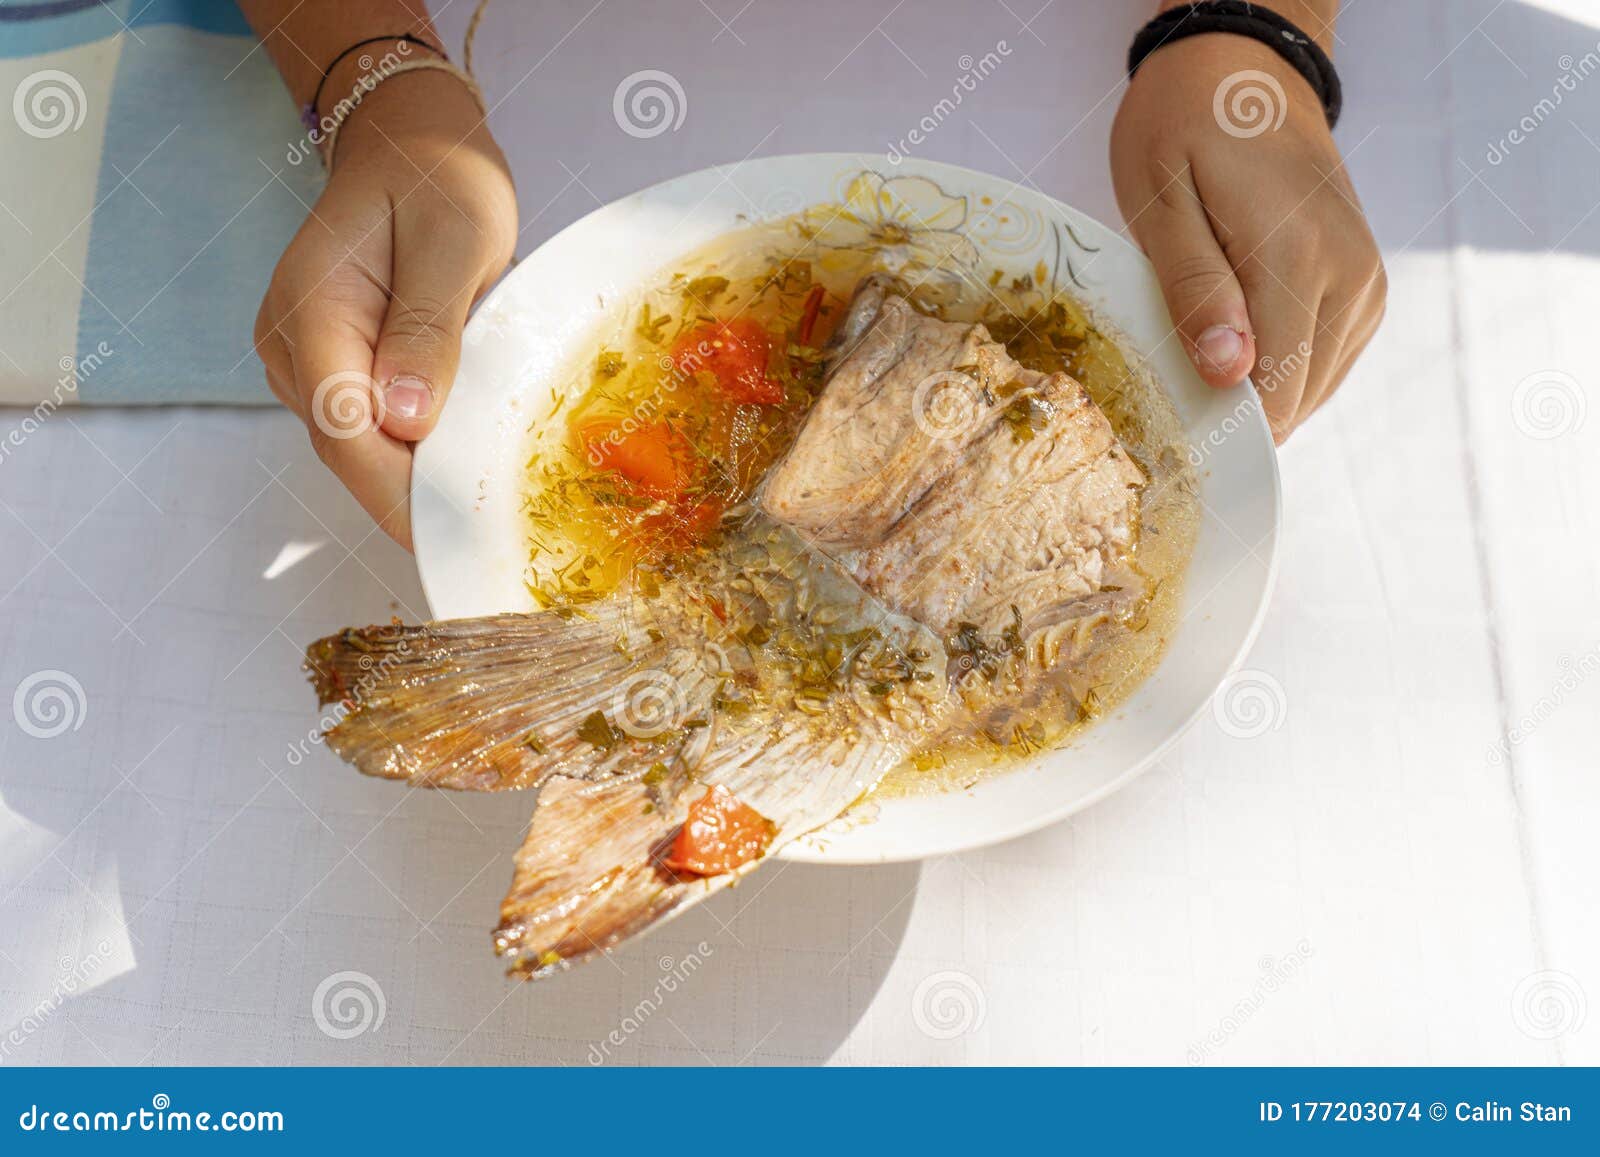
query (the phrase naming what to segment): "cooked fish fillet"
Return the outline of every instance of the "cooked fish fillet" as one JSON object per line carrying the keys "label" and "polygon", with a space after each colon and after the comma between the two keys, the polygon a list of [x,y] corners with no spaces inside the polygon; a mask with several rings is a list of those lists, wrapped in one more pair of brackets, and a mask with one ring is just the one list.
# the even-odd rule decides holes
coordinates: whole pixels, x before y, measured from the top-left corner
{"label": "cooked fish fillet", "polygon": [[763,488],[762,507],[822,549],[853,549],[878,543],[917,497],[956,464],[967,442],[999,417],[999,408],[972,394],[970,401],[981,411],[973,416],[970,430],[951,435],[919,417],[918,406],[940,391],[939,374],[954,374],[957,366],[979,367],[997,378],[1015,364],[980,326],[954,325],[918,314],[904,296],[887,294],[881,281],[871,280],[859,291],[842,325],[843,348],[830,362],[828,385],[814,405],[793,449],[770,473]]}
{"label": "cooked fish fillet", "polygon": [[[424,786],[486,791],[538,788],[538,807],[517,861],[494,944],[519,976],[543,975],[663,921],[757,866],[765,854],[833,820],[909,754],[973,727],[984,712],[1012,709],[1061,646],[1020,645],[1062,629],[1079,641],[1104,618],[1128,613],[1143,595],[1130,556],[1137,538],[1140,473],[1084,390],[1069,377],[1026,371],[983,328],[924,317],[885,280],[865,281],[833,338],[827,382],[788,455],[769,475],[755,512],[726,519],[717,548],[690,555],[659,588],[624,590],[575,614],[546,613],[347,630],[311,645],[306,662],[321,703],[339,705],[327,744],[363,772]],[[766,833],[755,851],[714,870],[681,861],[674,849],[715,786]],[[951,656],[971,653],[974,636],[990,636],[1011,680],[978,684]],[[955,408],[926,409],[938,388],[960,391]]]}
{"label": "cooked fish fillet", "polygon": [[[1060,619],[1073,602],[1102,591],[1133,543],[1137,517],[1137,489],[1145,480],[1080,386],[1063,374],[1037,383],[1037,398],[1057,412],[1042,432],[1022,442],[1005,422],[991,427],[964,454],[956,467],[927,487],[885,537],[861,555],[853,571],[865,587],[893,607],[944,636],[966,621],[986,632],[1002,630],[1017,607],[1026,633]],[[1136,598],[1138,578],[1124,568],[1117,575],[1121,591]]]}
{"label": "cooked fish fillet", "polygon": [[1066,374],[1045,375],[1020,366],[982,325],[948,322],[918,314],[906,300],[872,278],[856,296],[842,329],[845,341],[827,386],[789,454],[769,477],[760,501],[766,511],[793,526],[819,548],[849,554],[857,581],[887,604],[945,636],[965,621],[984,631],[1000,631],[1019,613],[1026,632],[1071,617],[1071,604],[1113,586],[1131,602],[1141,594],[1138,576],[1119,564],[1135,544],[1139,489],[1146,481],[1082,386]]}

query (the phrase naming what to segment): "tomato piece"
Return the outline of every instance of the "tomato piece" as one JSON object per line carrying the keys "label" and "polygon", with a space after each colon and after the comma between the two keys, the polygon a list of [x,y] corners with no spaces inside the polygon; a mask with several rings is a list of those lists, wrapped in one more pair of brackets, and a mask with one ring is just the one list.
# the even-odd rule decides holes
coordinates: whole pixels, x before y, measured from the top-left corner
{"label": "tomato piece", "polygon": [[733,871],[763,855],[776,833],[775,824],[739,800],[724,787],[716,785],[690,804],[687,818],[661,862],[675,872],[703,876],[718,875]]}
{"label": "tomato piece", "polygon": [[812,288],[805,299],[797,335],[801,344],[810,345],[824,295],[824,286],[818,285]]}
{"label": "tomato piece", "polygon": [[784,401],[783,384],[767,376],[767,367],[772,345],[772,338],[761,325],[753,320],[740,318],[724,323],[698,326],[680,338],[673,351],[673,361],[680,372],[689,377],[705,369],[713,374],[722,392],[734,401],[755,404],[775,404]]}
{"label": "tomato piece", "polygon": [[666,510],[649,515],[642,522],[643,531],[651,540],[672,551],[681,552],[691,549],[709,536],[718,527],[725,505],[721,499],[709,498],[698,502],[680,501]]}
{"label": "tomato piece", "polygon": [[577,433],[586,459],[590,464],[619,474],[641,492],[653,498],[675,501],[699,478],[700,469],[692,448],[684,438],[665,423],[655,423],[628,428],[623,422],[600,420],[584,424]]}

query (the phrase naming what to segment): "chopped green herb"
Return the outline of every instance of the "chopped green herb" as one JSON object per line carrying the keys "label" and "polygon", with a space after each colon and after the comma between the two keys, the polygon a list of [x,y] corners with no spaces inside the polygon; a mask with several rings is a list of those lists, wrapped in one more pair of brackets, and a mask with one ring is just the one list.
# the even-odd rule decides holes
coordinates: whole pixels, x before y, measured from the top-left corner
{"label": "chopped green herb", "polygon": [[689,281],[685,289],[687,296],[702,305],[708,305],[729,288],[728,278],[717,276],[702,276]]}
{"label": "chopped green herb", "polygon": [[601,750],[608,750],[614,746],[624,737],[614,729],[602,711],[597,710],[585,718],[576,730],[579,738]]}
{"label": "chopped green herb", "polygon": [[663,331],[670,322],[670,316],[664,314],[654,315],[647,301],[642,307],[640,320],[635,331],[642,337],[653,344],[659,344],[664,336]]}

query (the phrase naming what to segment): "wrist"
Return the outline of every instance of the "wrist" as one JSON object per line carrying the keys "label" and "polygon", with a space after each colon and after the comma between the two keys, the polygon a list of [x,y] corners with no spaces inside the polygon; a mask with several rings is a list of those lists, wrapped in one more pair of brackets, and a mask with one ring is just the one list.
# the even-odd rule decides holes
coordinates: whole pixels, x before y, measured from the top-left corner
{"label": "wrist", "polygon": [[425,35],[409,33],[360,39],[342,47],[319,76],[305,112],[306,116],[320,120],[336,111],[339,104],[358,88],[390,73],[408,60],[445,56],[432,33],[425,30]]}
{"label": "wrist", "polygon": [[1274,129],[1290,119],[1305,128],[1315,120],[1328,130],[1337,120],[1343,102],[1339,78],[1329,58],[1310,42],[1301,28],[1285,23],[1277,6],[1271,9],[1232,1],[1193,7],[1187,4],[1171,5],[1141,30],[1129,50],[1130,94],[1142,93],[1147,103],[1151,98],[1204,103],[1224,129],[1239,129],[1232,135],[1253,136],[1262,131],[1252,120],[1265,113]]}
{"label": "wrist", "polygon": [[[480,96],[468,78],[442,66],[387,67],[376,64],[364,72],[358,72],[342,95],[324,102],[332,112],[322,123],[340,117],[336,134],[325,150],[329,168],[358,156],[400,151],[420,165],[423,157],[440,154],[476,136],[489,137]],[[408,60],[442,58],[417,51]]]}
{"label": "wrist", "polygon": [[[1269,9],[1297,26],[1331,57],[1333,53],[1335,25],[1340,6],[1340,0],[1273,0],[1260,6]],[[1156,7],[1158,13],[1189,6],[1190,0],[1161,0]]]}

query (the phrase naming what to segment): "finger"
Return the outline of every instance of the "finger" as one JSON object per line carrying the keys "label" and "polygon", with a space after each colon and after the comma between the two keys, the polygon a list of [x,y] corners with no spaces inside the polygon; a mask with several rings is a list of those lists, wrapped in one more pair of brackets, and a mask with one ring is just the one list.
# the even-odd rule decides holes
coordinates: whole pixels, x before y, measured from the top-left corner
{"label": "finger", "polygon": [[1247,376],[1255,356],[1250,312],[1242,289],[1193,186],[1188,168],[1174,176],[1136,220],[1134,231],[1152,261],[1175,324],[1190,357],[1204,380],[1214,387],[1232,387]]}
{"label": "finger", "polygon": [[1353,310],[1339,316],[1338,306],[1331,296],[1324,296],[1316,325],[1316,359],[1309,373],[1294,421],[1296,426],[1308,418],[1335,392],[1352,360],[1352,345],[1359,336],[1353,331],[1363,318]]}
{"label": "finger", "polygon": [[290,412],[303,421],[305,416],[299,393],[295,386],[293,361],[290,349],[283,335],[275,329],[262,333],[256,340],[256,350],[262,362],[269,388],[273,394]]}
{"label": "finger", "polygon": [[298,395],[293,391],[293,368],[289,351],[275,322],[276,312],[270,305],[271,296],[270,292],[260,306],[254,325],[253,345],[262,363],[268,385],[275,397],[299,417]]}
{"label": "finger", "polygon": [[304,419],[299,396],[294,387],[293,367],[291,357],[287,347],[281,338],[275,334],[257,342],[257,351],[262,361],[268,386],[275,397],[288,409],[299,418]]}
{"label": "finger", "polygon": [[385,433],[376,422],[379,411],[372,374],[373,349],[352,327],[313,308],[308,313],[321,316],[314,329],[303,328],[294,334],[291,346],[296,392],[315,452],[384,531],[410,550],[409,489],[412,456],[408,446]]}
{"label": "finger", "polygon": [[459,360],[461,335],[481,272],[462,255],[471,251],[470,246],[457,246],[444,237],[423,236],[419,244],[397,245],[390,303],[379,334],[373,372],[383,392],[382,428],[402,441],[416,441],[432,430],[454,378]]}
{"label": "finger", "polygon": [[305,418],[295,387],[291,368],[286,370],[269,369],[266,376],[270,391],[292,414],[303,422]]}
{"label": "finger", "polygon": [[1329,371],[1319,382],[1308,386],[1306,399],[1302,401],[1303,418],[1321,407],[1338,388],[1378,331],[1384,315],[1385,283],[1381,272],[1363,284],[1354,296],[1346,296],[1338,303],[1324,303],[1322,324],[1339,330],[1340,336],[1336,360],[1330,360]]}
{"label": "finger", "polygon": [[1294,430],[1309,381],[1320,368],[1320,359],[1334,346],[1333,335],[1318,334],[1316,312],[1302,303],[1306,300],[1321,301],[1321,290],[1290,288],[1254,260],[1246,263],[1242,272],[1250,315],[1254,322],[1259,355],[1252,376],[1263,404],[1275,443],[1282,444]]}
{"label": "finger", "polygon": [[1294,420],[1296,426],[1303,423],[1326,404],[1338,390],[1378,330],[1378,318],[1364,315],[1359,323],[1340,332],[1336,341],[1325,334],[1319,339],[1317,358]]}

